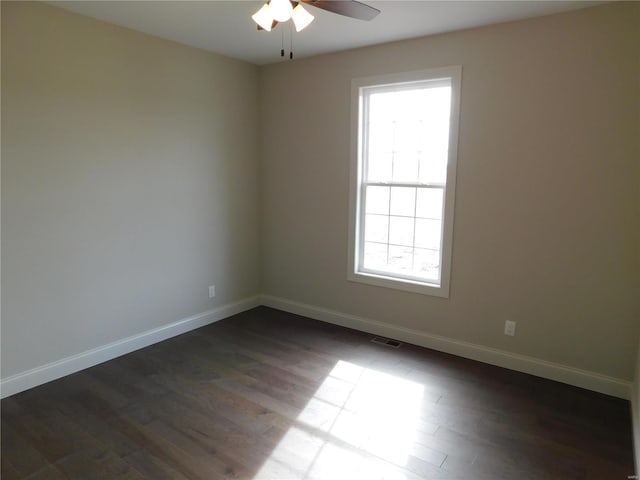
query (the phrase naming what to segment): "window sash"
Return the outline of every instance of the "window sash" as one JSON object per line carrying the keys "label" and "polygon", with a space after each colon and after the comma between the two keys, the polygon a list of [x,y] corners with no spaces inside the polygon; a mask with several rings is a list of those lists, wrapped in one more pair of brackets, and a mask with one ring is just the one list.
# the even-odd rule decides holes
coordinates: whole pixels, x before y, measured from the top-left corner
{"label": "window sash", "polygon": [[[442,262],[444,223],[444,212],[445,184],[431,185],[416,183],[362,182],[360,190],[360,207],[358,244],[357,271],[364,273],[396,278],[400,280],[406,279],[421,283],[440,285],[442,276]],[[443,204],[440,219],[435,219],[418,216],[415,210],[413,215],[392,214],[390,210],[386,215],[368,213],[366,209],[367,201],[367,190],[369,186],[416,188],[416,199],[418,188],[431,189],[437,189],[442,191]],[[396,272],[392,269],[376,269],[365,266],[364,256],[366,242],[383,244],[387,246],[394,246],[425,250],[438,251],[438,274],[436,278],[414,275],[407,273]],[[405,218],[413,220],[414,226],[413,245],[403,245],[393,242],[388,238],[386,242],[375,242],[366,240],[366,215],[378,215],[388,217]],[[438,249],[417,246],[415,239],[416,220],[438,220],[440,224],[440,236]],[[387,251],[387,259],[389,254]]]}

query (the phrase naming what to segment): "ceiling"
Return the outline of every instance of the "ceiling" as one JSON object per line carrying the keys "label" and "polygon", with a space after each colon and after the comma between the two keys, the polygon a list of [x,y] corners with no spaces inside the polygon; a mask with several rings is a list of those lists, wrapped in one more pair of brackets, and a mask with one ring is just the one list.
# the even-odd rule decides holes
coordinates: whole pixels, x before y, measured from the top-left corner
{"label": "ceiling", "polygon": [[[310,6],[306,9],[316,17],[313,23],[302,32],[289,34],[291,30],[286,23],[270,32],[258,31],[250,16],[265,2],[258,0],[212,1],[142,1],[92,0],[88,1],[49,1],[52,5],[115,24],[259,65],[288,61],[289,45],[292,37],[294,55],[296,59],[370,45],[550,14],[592,6],[605,2],[599,1],[426,1],[412,0],[364,1],[382,11],[374,20],[367,22],[341,16]],[[283,59],[279,56],[283,41],[288,56]]]}

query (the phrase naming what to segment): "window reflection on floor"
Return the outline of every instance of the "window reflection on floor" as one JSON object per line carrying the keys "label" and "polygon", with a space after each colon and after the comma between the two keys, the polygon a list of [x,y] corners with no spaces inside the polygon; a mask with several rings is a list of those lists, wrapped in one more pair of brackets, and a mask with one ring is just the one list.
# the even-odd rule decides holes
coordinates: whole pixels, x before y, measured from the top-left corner
{"label": "window reflection on floor", "polygon": [[420,384],[344,361],[339,361],[323,382],[296,420],[296,425],[291,427],[253,479],[289,479],[298,478],[321,479],[375,479],[406,480],[416,478],[403,470],[412,454],[420,456],[419,445],[415,443],[416,427],[419,422],[423,405],[424,387]]}

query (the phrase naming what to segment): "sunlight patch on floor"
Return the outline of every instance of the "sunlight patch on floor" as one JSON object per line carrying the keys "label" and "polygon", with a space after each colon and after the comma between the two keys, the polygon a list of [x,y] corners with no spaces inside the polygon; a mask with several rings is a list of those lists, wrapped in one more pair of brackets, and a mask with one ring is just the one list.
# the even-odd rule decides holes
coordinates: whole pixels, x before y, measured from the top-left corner
{"label": "sunlight patch on floor", "polygon": [[420,384],[344,361],[339,361],[298,416],[295,427],[290,428],[254,478],[255,480],[292,478],[327,479],[365,479],[408,480],[407,475],[397,467],[405,467],[416,448],[415,439],[423,405],[424,387]]}

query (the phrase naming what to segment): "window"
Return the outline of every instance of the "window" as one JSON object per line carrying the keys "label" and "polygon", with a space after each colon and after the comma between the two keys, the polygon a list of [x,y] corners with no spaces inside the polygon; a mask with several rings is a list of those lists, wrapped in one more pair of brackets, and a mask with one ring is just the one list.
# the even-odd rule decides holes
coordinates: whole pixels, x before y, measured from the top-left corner
{"label": "window", "polygon": [[453,212],[457,149],[457,133],[461,72],[460,66],[393,75],[356,79],[352,81],[353,139],[350,210],[349,280],[444,297],[448,297],[452,246]]}

